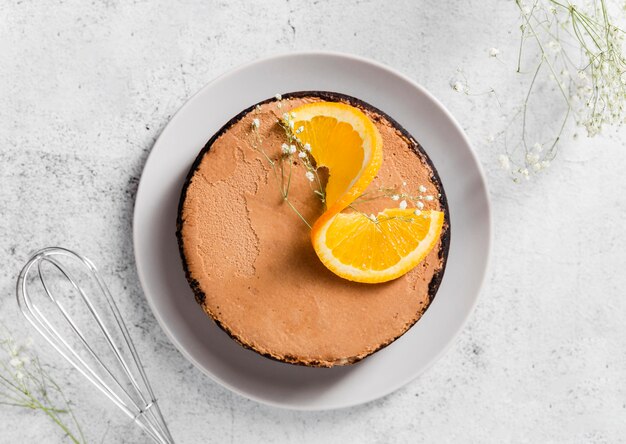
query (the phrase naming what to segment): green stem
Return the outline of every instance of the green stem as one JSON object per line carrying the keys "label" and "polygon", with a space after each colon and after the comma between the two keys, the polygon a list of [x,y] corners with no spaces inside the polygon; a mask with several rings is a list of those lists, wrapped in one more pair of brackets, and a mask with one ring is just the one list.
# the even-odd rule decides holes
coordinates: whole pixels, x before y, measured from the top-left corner
{"label": "green stem", "polygon": [[[42,375],[42,380],[47,379],[54,389],[58,392],[62,399],[73,422],[77,429],[80,436],[81,441],[86,443],[86,440],[81,426],[74,413],[69,401],[60,387],[50,376],[42,372],[41,366],[38,366],[40,371]],[[39,363],[38,359],[37,361],[38,365]]]}
{"label": "green stem", "polygon": [[76,438],[65,424],[54,414],[52,410],[38,403],[38,408],[46,413],[52,420],[56,424],[61,428],[68,437],[70,439],[76,444],[81,444],[81,442]]}
{"label": "green stem", "polygon": [[312,227],[310,224],[304,217],[294,206],[287,197],[284,197],[284,200],[290,207],[300,218],[307,226],[310,230]]}
{"label": "green stem", "polygon": [[534,85],[543,63],[544,58],[542,56],[542,60],[538,65],[531,82],[527,94],[523,103],[522,126],[522,142],[526,151],[528,151],[526,140],[526,125],[528,105],[531,94],[533,90]]}

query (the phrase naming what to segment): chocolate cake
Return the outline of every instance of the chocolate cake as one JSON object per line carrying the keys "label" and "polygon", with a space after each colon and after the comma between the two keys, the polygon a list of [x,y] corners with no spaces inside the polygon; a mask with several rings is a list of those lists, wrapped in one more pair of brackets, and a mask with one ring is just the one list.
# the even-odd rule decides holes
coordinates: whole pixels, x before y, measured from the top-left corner
{"label": "chocolate cake", "polygon": [[[188,174],[181,194],[177,224],[177,236],[185,273],[199,305],[225,332],[242,345],[270,358],[293,364],[324,367],[352,364],[374,353],[397,339],[419,320],[435,296],[445,270],[450,234],[449,216],[444,190],[435,168],[422,148],[410,134],[383,112],[357,99],[336,93],[320,92],[298,92],[283,95],[282,100],[270,99],[242,111],[219,130],[199,153]],[[445,221],[439,242],[419,265],[400,278],[381,284],[355,283],[336,276],[319,261],[310,242],[310,230],[285,203],[278,191],[276,180],[262,154],[252,148],[251,129],[253,119],[258,119],[260,136],[268,150],[279,150],[286,134],[277,122],[277,116],[311,101],[340,101],[361,109],[375,124],[383,139],[383,164],[371,188],[399,184],[410,189],[425,188],[435,199],[425,202],[425,209],[444,211]],[[323,210],[303,174],[293,174],[289,198],[307,220],[315,221]]]}

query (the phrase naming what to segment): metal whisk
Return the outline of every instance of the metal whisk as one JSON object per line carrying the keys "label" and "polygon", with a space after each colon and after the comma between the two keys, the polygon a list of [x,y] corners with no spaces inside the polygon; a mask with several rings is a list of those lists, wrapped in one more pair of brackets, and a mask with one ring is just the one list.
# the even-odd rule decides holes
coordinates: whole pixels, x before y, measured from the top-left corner
{"label": "metal whisk", "polygon": [[73,366],[127,415],[157,443],[174,443],[161,412],[127,328],[109,291],[93,263],[75,252],[62,248],[53,247],[43,249],[35,253],[22,269],[17,282],[17,300],[21,311],[38,332]]}

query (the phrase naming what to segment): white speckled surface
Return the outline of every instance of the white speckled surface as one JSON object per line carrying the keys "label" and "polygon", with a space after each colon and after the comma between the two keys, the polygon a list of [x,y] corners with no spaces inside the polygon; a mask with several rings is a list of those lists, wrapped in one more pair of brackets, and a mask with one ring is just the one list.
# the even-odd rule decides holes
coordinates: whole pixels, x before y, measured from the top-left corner
{"label": "white speckled surface", "polygon": [[[513,3],[500,1],[350,1],[336,11],[337,1],[269,0],[264,2],[188,1],[182,2],[4,2],[0,7],[0,245],[3,256],[0,278],[0,320],[21,337],[28,330],[13,301],[14,281],[19,268],[31,250],[55,243],[77,249],[98,263],[122,308],[175,437],[182,443],[211,442],[620,442],[626,435],[626,302],[624,297],[626,256],[624,178],[626,161],[623,132],[608,131],[596,139],[567,140],[548,174],[523,186],[515,185],[496,168],[497,147],[485,142],[487,135],[497,130],[502,111],[481,96],[467,97],[454,92],[448,84],[460,65],[470,79],[497,88],[504,110],[512,108],[522,92],[517,78],[486,54],[495,45],[507,63],[515,57],[517,16]],[[214,384],[188,363],[166,339],[146,305],[136,276],[131,241],[132,209],[138,178],[156,136],[183,101],[212,78],[230,68],[263,55],[303,49],[327,49],[355,53],[386,63],[420,82],[450,108],[472,139],[487,172],[493,201],[495,233],[492,267],[481,300],[466,329],[439,363],[408,386],[379,401],[347,410],[313,413],[278,410],[243,399]],[[44,354],[58,379],[70,381],[69,391],[92,442],[146,442],[135,428],[51,354]],[[0,443],[64,442],[62,434],[41,415],[0,406]]]}

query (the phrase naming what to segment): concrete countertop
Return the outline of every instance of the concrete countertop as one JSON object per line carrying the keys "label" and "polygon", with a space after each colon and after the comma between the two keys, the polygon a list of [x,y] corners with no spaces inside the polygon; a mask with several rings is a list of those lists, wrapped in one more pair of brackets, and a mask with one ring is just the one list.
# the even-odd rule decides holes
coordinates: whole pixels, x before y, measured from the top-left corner
{"label": "concrete countertop", "polygon": [[[0,277],[0,319],[19,339],[30,333],[13,300],[15,276],[30,251],[49,245],[71,246],[96,261],[122,308],[177,442],[297,442],[308,443],[381,442],[561,442],[598,443],[623,441],[626,434],[626,274],[621,270],[626,264],[625,131],[610,130],[593,139],[567,137],[556,160],[544,175],[517,186],[498,167],[499,144],[486,141],[512,113],[524,89],[511,68],[518,47],[518,13],[512,1],[351,1],[347,2],[290,0],[244,1],[77,1],[5,2],[0,7],[0,250],[3,254]],[[157,135],[184,101],[212,78],[242,63],[279,52],[314,49],[342,51],[373,58],[396,69],[424,85],[448,107],[468,133],[486,170],[493,204],[495,232],[492,264],[484,291],[468,325],[445,356],[418,379],[385,398],[353,409],[315,413],[295,412],[266,407],[233,394],[202,375],[170,344],[147,306],[136,276],[131,235],[133,201],[142,168]],[[57,380],[64,381],[90,442],[147,442],[146,438],[105,400],[51,354],[41,352]],[[65,442],[59,430],[42,414],[0,406],[0,443]],[[449,87],[459,68],[476,89],[497,88],[501,108],[482,95],[462,95]],[[488,57],[488,48],[499,47],[501,63]]]}

